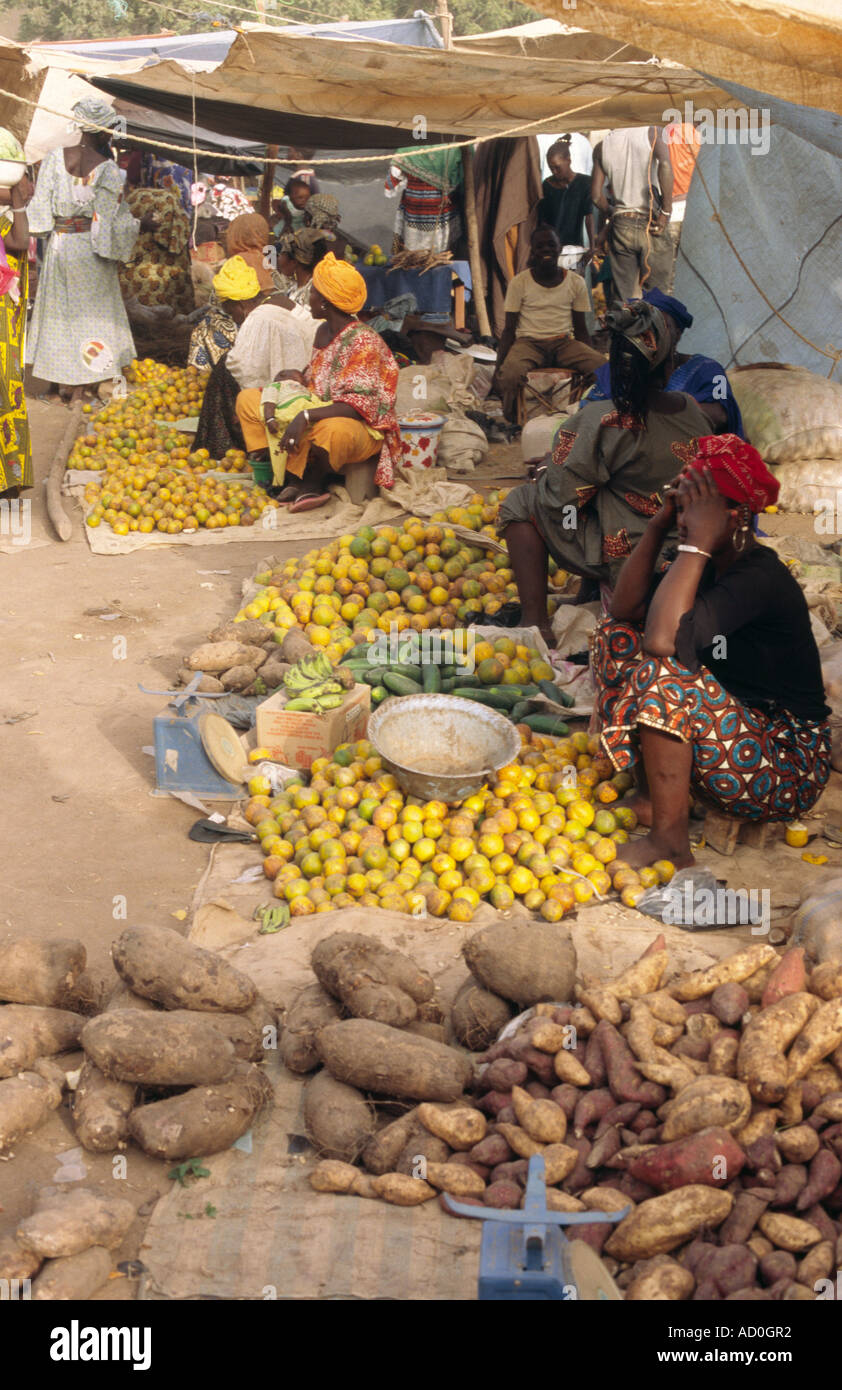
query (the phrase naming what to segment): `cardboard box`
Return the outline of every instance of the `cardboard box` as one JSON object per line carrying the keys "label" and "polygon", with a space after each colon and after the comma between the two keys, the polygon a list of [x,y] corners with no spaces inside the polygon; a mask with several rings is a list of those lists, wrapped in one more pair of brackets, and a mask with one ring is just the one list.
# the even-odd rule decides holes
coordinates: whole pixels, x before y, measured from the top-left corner
{"label": "cardboard box", "polygon": [[307,770],[318,757],[329,757],[340,744],[365,738],[370,710],[371,687],[358,684],[350,691],[341,705],[323,715],[284,710],[283,705],[283,692],[277,692],[256,707],[256,744],[269,749],[272,759],[294,767]]}

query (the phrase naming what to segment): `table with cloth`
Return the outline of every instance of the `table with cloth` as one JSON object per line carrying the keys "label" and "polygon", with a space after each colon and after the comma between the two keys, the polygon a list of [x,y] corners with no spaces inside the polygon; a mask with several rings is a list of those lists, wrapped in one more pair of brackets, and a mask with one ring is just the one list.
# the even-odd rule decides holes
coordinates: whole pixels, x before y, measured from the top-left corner
{"label": "table with cloth", "polygon": [[417,306],[416,314],[430,322],[448,322],[451,317],[451,299],[454,286],[454,272],[464,288],[466,297],[470,298],[472,283],[469,265],[466,261],[453,261],[426,271],[411,269],[393,269],[388,265],[355,265],[365,280],[367,289],[366,310],[381,309],[386,302],[406,294],[414,295]]}

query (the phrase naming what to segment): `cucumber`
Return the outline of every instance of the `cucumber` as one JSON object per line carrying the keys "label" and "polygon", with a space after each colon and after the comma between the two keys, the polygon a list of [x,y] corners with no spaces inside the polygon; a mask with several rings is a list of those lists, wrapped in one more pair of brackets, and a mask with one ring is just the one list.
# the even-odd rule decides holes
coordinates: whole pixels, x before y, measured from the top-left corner
{"label": "cucumber", "polygon": [[363,642],[355,645],[345,654],[345,664],[348,664],[355,660],[370,657],[373,644]]}
{"label": "cucumber", "polygon": [[372,666],[362,673],[360,678],[360,682],[365,683],[373,687],[378,686],[382,683],[384,668],[381,666]]}
{"label": "cucumber", "polygon": [[387,670],[383,676],[382,682],[388,691],[397,695],[411,695],[423,693],[423,687],[419,682],[397,673],[393,670]]}
{"label": "cucumber", "polygon": [[522,702],[524,697],[520,686],[509,685],[511,686],[493,686],[487,687],[488,693],[497,697],[499,703],[497,707],[508,710],[512,709],[517,703]]}
{"label": "cucumber", "polygon": [[516,724],[523,722],[524,716],[529,713],[532,704],[531,700],[520,700],[510,711],[509,716],[512,722]]}
{"label": "cucumber", "polygon": [[440,664],[438,668],[442,679],[450,679],[459,676],[463,668],[453,664]]}
{"label": "cucumber", "polygon": [[453,678],[458,686],[463,689],[472,688],[482,688],[482,683],[477,675],[470,674],[462,674],[458,670]]}
{"label": "cucumber", "polygon": [[510,707],[508,699],[502,699],[488,688],[480,689],[457,687],[451,692],[454,696],[471,700],[507,713]]}
{"label": "cucumber", "polygon": [[395,675],[408,678],[420,684],[423,676],[423,671],[421,666],[416,664],[402,663],[395,663],[385,667],[381,667],[381,670],[390,672]]}
{"label": "cucumber", "polygon": [[454,689],[461,686],[461,681],[459,677],[452,677],[450,678],[443,678],[441,687],[442,693],[453,693]]}
{"label": "cucumber", "polygon": [[372,689],[371,696],[372,705],[378,705],[389,696],[389,692],[383,685],[377,685]]}
{"label": "cucumber", "polygon": [[528,714],[520,721],[528,726],[532,731],[561,737],[569,733],[569,726],[557,716],[550,714]]}
{"label": "cucumber", "polygon": [[574,698],[568,693],[562,690],[549,680],[545,679],[538,682],[539,687],[542,693],[555,702],[569,708],[573,706],[575,702]]}
{"label": "cucumber", "polygon": [[437,693],[441,691],[442,687],[442,679],[440,669],[437,665],[429,664],[423,668],[422,686],[425,693]]}

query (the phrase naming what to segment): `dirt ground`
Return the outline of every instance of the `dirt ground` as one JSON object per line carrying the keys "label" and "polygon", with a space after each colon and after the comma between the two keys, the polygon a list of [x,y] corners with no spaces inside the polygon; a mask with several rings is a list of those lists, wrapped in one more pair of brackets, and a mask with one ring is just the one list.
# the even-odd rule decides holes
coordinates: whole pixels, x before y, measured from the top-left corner
{"label": "dirt ground", "polygon": [[[168,690],[184,654],[239,605],[240,585],[267,551],[266,539],[223,547],[167,547],[108,558],[90,553],[77,509],[65,504],[75,526],[71,541],[57,542],[46,517],[43,481],[68,419],[64,406],[31,401],[37,484],[32,492],[32,536],[28,545],[8,545],[9,534],[0,535],[0,627],[5,655],[0,711],[0,761],[6,853],[0,928],[37,936],[72,935],[85,941],[91,966],[106,970],[112,940],[126,924],[178,925],[207,865],[208,849],[186,838],[196,812],[174,799],[153,796],[154,762],[142,749],[152,743],[152,721],[166,700],[138,689]],[[29,1210],[35,1189],[59,1179],[58,1154],[77,1148],[67,1109],[62,1108],[0,1168],[0,1231]],[[772,857],[717,861],[730,869],[729,883],[784,885],[778,916],[784,922],[798,901],[800,883],[814,884],[820,871],[800,862],[800,854],[776,842]],[[157,1198],[171,1187],[166,1166],[130,1151],[123,1192],[139,1207],[139,1216],[117,1256],[119,1262],[136,1256],[145,1219]],[[498,447],[474,479],[477,484],[515,480],[520,473],[519,449]],[[113,1192],[112,1156],[83,1154],[87,1184]],[[810,518],[764,518],[768,532],[812,533]],[[134,1298],[137,1280],[116,1277],[98,1297]],[[282,558],[298,547],[283,546],[280,531],[272,548]],[[836,788],[824,802],[838,823]],[[842,863],[842,852],[825,850],[833,863]]]}

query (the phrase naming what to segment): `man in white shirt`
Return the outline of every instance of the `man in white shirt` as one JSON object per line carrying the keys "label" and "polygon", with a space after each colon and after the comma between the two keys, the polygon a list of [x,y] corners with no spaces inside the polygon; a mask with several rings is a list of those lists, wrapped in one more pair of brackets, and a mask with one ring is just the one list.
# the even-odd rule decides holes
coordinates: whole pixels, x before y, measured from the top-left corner
{"label": "man in white shirt", "polygon": [[593,374],[607,359],[593,348],[586,323],[589,300],[584,280],[575,272],[561,268],[558,263],[561,246],[558,236],[552,228],[542,225],[533,233],[527,269],[513,277],[508,287],[505,302],[505,322],[498,349],[494,386],[501,398],[505,417],[515,423],[518,392],[528,373],[539,368],[557,367],[583,373],[589,385]]}
{"label": "man in white shirt", "polygon": [[[669,149],[659,127],[641,127],[612,129],[595,149],[591,191],[592,202],[602,212],[611,215],[607,236],[611,274],[617,297],[623,301],[639,297],[644,289],[670,290],[673,270],[674,246],[667,229],[671,218],[674,178]],[[606,182],[611,186],[612,203],[606,196]]]}

